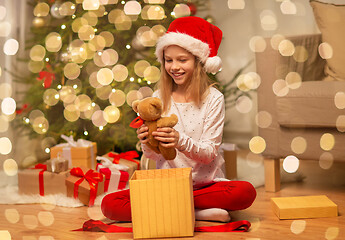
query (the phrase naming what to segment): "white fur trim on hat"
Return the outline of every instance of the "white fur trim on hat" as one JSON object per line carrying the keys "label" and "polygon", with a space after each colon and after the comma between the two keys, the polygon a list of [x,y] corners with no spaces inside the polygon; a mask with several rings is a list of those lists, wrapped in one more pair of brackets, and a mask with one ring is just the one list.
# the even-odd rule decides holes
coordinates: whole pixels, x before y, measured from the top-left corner
{"label": "white fur trim on hat", "polygon": [[193,55],[198,57],[203,64],[206,64],[206,62],[210,53],[209,45],[193,37],[183,33],[173,32],[168,32],[159,39],[156,46],[156,50],[155,53],[159,61],[162,65],[163,61],[163,51],[165,47],[172,45],[176,45],[181,47],[192,53]]}
{"label": "white fur trim on hat", "polygon": [[215,56],[213,57],[211,57],[207,58],[206,62],[204,66],[206,71],[207,72],[215,74],[216,73],[220,70],[222,66],[222,62],[220,58],[221,57]]}

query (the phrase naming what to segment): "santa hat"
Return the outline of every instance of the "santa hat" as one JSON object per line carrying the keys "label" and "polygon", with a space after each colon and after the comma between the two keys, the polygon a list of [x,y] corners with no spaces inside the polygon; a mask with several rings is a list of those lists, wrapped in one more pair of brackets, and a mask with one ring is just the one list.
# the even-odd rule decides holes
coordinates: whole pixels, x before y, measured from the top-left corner
{"label": "santa hat", "polygon": [[158,40],[155,53],[160,63],[163,64],[163,51],[167,46],[174,45],[180,46],[195,55],[204,65],[206,72],[215,73],[219,71],[222,65],[222,61],[217,55],[218,50],[222,37],[222,31],[217,27],[205,20],[201,18],[193,16],[183,17],[175,19],[170,25],[166,33]]}

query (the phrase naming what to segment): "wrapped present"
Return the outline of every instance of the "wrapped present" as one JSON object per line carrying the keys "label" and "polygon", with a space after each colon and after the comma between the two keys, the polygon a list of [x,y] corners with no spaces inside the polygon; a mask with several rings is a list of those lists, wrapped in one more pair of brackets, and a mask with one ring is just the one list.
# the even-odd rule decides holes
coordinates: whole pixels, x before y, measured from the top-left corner
{"label": "wrapped present", "polygon": [[81,139],[76,140],[78,141],[74,141],[72,136],[68,137],[62,134],[62,138],[68,142],[66,143],[58,144],[50,149],[50,158],[57,158],[59,153],[61,156],[69,161],[69,168],[76,167],[84,167],[88,168],[95,169],[97,150],[97,143]]}
{"label": "wrapped present", "polygon": [[69,175],[69,171],[66,171],[58,173],[47,172],[47,165],[43,164],[37,164],[34,168],[30,169],[26,169],[18,172],[18,192],[21,194],[39,194],[42,196],[53,194],[57,194],[59,193],[66,194],[67,190],[65,184],[65,180]]}
{"label": "wrapped present", "polygon": [[121,164],[113,164],[108,158],[102,157],[97,157],[97,162],[99,162],[96,167],[97,171],[101,173],[105,176],[104,191],[107,192],[114,192],[118,190],[124,189],[127,185],[129,179],[129,175],[127,171],[124,171],[129,169],[130,168],[126,166]]}
{"label": "wrapped present", "polygon": [[58,158],[54,158],[46,161],[44,164],[47,165],[47,171],[57,173],[63,172],[68,170],[69,165],[69,161],[66,159],[62,158],[58,156]]}
{"label": "wrapped present", "polygon": [[192,178],[191,168],[173,168],[170,169],[140,170],[135,172],[129,182],[130,190],[130,196],[131,212],[134,238],[153,238],[174,237],[193,236],[195,223],[193,195]]}
{"label": "wrapped present", "polygon": [[[140,168],[140,161],[134,158],[140,157],[136,151],[129,151],[127,152],[119,153],[110,152],[102,156],[103,157],[107,158],[113,162],[115,164],[123,165],[128,167],[128,169],[123,171],[127,171],[129,175],[129,179],[132,176],[135,170],[139,170]],[[120,169],[118,170],[122,170],[124,169]]]}
{"label": "wrapped present", "polygon": [[70,176],[66,179],[65,183],[67,187],[67,196],[70,197],[78,198],[84,205],[93,206],[96,196],[100,195],[100,194],[104,193],[104,182],[105,178],[104,178],[103,174],[87,168],[83,167],[78,167],[70,169]]}

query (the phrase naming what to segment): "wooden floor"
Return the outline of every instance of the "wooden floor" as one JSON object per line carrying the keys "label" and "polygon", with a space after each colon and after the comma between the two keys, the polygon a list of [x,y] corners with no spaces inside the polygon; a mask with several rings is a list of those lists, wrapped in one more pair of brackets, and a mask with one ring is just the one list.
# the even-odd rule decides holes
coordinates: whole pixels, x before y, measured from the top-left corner
{"label": "wooden floor", "polygon": [[[233,220],[249,220],[252,225],[249,232],[241,233],[195,233],[194,239],[199,239],[220,240],[225,239],[270,240],[306,239],[304,240],[325,239],[329,240],[336,239],[345,239],[345,186],[344,182],[345,164],[336,163],[332,168],[335,170],[341,169],[342,172],[329,170],[324,170],[320,168],[317,162],[309,161],[301,161],[300,169],[307,178],[302,182],[296,183],[284,183],[280,192],[276,193],[266,193],[262,187],[257,189],[257,198],[253,205],[248,209],[243,211],[233,212],[231,214]],[[32,205],[0,205],[0,240],[7,240],[11,239],[20,240],[70,240],[79,239],[88,240],[133,239],[132,233],[108,233],[76,232],[70,231],[81,227],[83,222],[91,218],[98,219],[102,219],[99,207],[87,208],[88,207],[74,208],[66,208],[47,205],[34,204]],[[279,220],[273,213],[271,209],[270,202],[270,197],[287,196],[302,196],[305,195],[326,195],[339,206],[339,216],[331,218],[308,219],[292,220]],[[197,222],[197,226],[206,225],[211,225],[214,223],[204,222]],[[7,230],[10,234],[12,238],[6,238]],[[130,224],[121,223],[120,226],[130,226]],[[181,239],[193,239],[191,238],[178,238]]]}

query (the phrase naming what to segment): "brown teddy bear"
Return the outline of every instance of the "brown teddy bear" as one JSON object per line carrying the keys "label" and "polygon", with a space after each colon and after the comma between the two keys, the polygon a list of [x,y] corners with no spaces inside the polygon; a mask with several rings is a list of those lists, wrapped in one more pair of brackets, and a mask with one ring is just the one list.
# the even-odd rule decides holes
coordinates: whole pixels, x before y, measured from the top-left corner
{"label": "brown teddy bear", "polygon": [[178,121],[177,115],[173,114],[169,117],[161,117],[162,111],[162,103],[160,99],[155,97],[148,97],[141,100],[134,101],[132,105],[133,110],[138,113],[140,117],[144,122],[144,123],[149,129],[148,133],[149,133],[148,137],[149,141],[145,144],[157,153],[160,153],[167,160],[173,160],[176,156],[176,148],[167,148],[160,145],[158,140],[154,139],[152,132],[157,130],[157,128],[166,127],[174,127]]}

